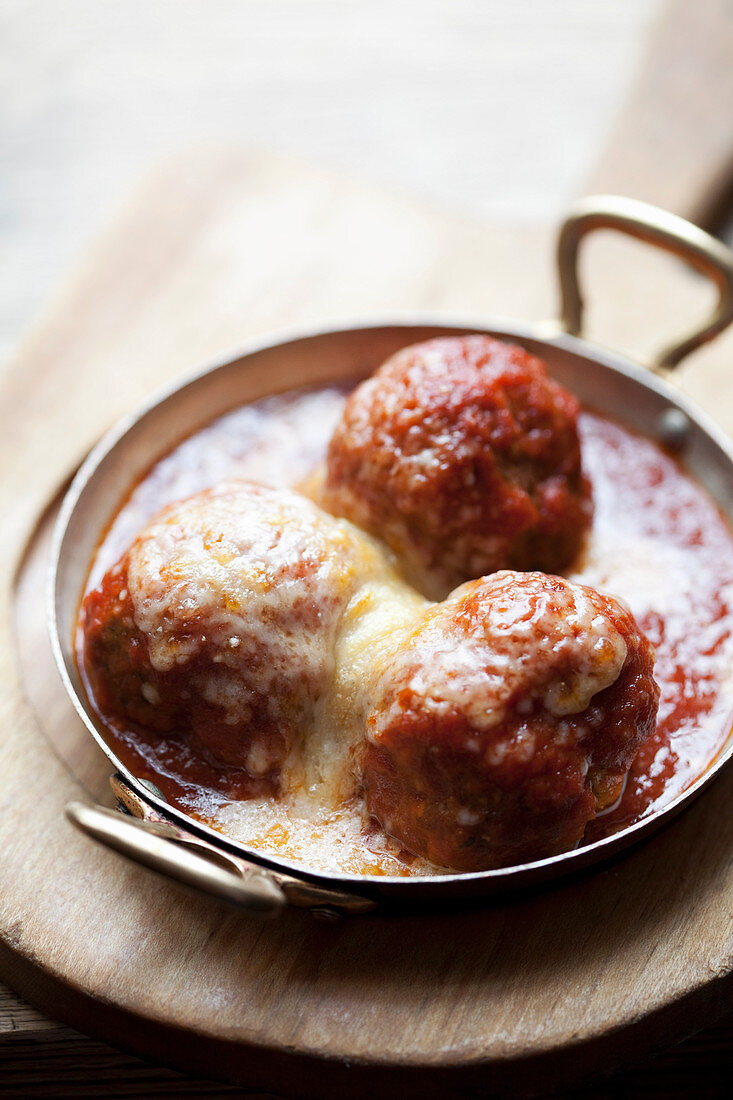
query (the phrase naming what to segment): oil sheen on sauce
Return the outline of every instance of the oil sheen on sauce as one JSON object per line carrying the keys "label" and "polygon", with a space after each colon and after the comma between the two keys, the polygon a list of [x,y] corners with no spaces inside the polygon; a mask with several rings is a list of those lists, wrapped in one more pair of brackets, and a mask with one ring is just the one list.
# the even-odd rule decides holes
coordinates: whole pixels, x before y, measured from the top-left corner
{"label": "oil sheen on sauce", "polygon": [[[584,467],[592,482],[595,510],[592,534],[581,564],[568,577],[625,600],[656,649],[655,676],[662,690],[656,732],[637,755],[619,802],[587,826],[585,843],[599,839],[642,819],[672,800],[707,769],[727,740],[733,717],[733,534],[709,495],[655,444],[596,414],[584,412],[580,422]],[[162,507],[230,477],[243,477],[281,487],[302,483],[322,459],[349,388],[329,387],[264,399],[223,416],[188,439],[157,463],[134,489],[102,541],[90,573],[88,588],[93,588],[132,542],[138,532]],[[413,858],[383,833],[364,834],[361,807],[353,805],[325,813],[309,801],[307,791],[298,792],[287,804],[269,799],[225,803],[214,790],[214,771],[175,742],[146,743],[132,731],[107,728],[111,744],[133,773],[156,783],[168,801],[232,838],[260,850],[316,869],[361,874],[403,875],[433,873],[440,869]]]}

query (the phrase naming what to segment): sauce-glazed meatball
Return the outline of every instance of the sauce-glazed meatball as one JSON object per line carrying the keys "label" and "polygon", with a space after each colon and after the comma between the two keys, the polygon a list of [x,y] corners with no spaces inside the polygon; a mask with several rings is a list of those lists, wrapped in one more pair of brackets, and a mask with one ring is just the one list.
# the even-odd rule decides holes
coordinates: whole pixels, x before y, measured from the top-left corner
{"label": "sauce-glazed meatball", "polygon": [[659,693],[653,677],[653,651],[629,611],[614,599],[559,577],[506,571],[464,585],[423,617],[383,670],[367,725],[368,737],[363,776],[368,809],[384,830],[415,854],[457,871],[475,871],[540,859],[571,848],[580,841],[588,821],[618,798],[637,749],[654,729]]}
{"label": "sauce-glazed meatball", "polygon": [[581,468],[576,399],[548,376],[544,363],[521,348],[480,334],[464,337],[434,339],[399,351],[351,395],[330,443],[320,499],[324,507],[383,539],[395,552],[407,578],[430,598],[441,599],[459,583],[504,568],[564,571],[578,554],[591,519],[590,490]]}
{"label": "sauce-glazed meatball", "polygon": [[386,568],[377,549],[348,522],[335,519],[295,492],[230,481],[168,508],[141,533],[126,555],[85,599],[82,611],[83,665],[95,705],[106,721],[180,739],[217,769],[216,786],[234,798],[276,791],[279,772],[292,749],[313,725],[315,708],[334,683],[335,642],[343,613],[362,583]]}

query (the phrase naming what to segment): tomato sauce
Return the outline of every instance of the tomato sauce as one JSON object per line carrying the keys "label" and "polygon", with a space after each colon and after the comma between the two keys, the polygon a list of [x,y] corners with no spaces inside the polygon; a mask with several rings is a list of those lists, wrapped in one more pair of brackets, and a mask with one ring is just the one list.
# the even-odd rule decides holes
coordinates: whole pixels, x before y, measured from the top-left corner
{"label": "tomato sauce", "polygon": [[630,824],[672,800],[705,771],[725,744],[733,721],[733,536],[724,518],[707,493],[656,445],[601,417],[585,414],[581,422],[584,464],[593,485],[595,512],[593,535],[586,559],[573,578],[624,598],[656,650],[655,677],[662,690],[656,731],[637,754],[619,805],[589,824],[585,840],[592,841]]}
{"label": "tomato sauce", "polygon": [[[709,494],[656,444],[588,410],[580,418],[584,470],[591,480],[595,510],[592,533],[581,561],[567,576],[625,600],[656,650],[655,676],[662,691],[656,730],[637,755],[619,801],[589,824],[584,838],[587,843],[622,829],[667,804],[706,771],[726,743],[733,721],[733,533]],[[147,522],[166,504],[186,497],[225,478],[240,476],[278,486],[299,485],[322,460],[330,437],[341,415],[348,387],[327,387],[264,399],[227,414],[188,439],[157,463],[133,490],[102,541],[90,571],[88,590],[94,588]],[[108,726],[109,743],[134,774],[152,780],[173,804],[237,839],[248,840],[235,829],[231,801],[215,790],[212,767],[190,753],[185,744]],[[393,847],[391,852],[330,868],[365,873],[415,873],[406,854]],[[261,847],[291,858],[303,851],[272,839]],[[273,823],[272,838],[282,835],[283,823]],[[310,864],[328,869],[327,855]]]}

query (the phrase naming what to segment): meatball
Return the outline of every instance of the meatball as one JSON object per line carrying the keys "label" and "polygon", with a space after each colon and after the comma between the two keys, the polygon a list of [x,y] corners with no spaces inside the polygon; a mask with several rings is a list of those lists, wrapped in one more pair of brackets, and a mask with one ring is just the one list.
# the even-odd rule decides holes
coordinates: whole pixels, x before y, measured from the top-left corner
{"label": "meatball", "polygon": [[581,548],[592,514],[589,485],[582,472],[577,425],[578,401],[548,376],[544,363],[521,348],[484,335],[472,336],[436,339],[399,351],[351,395],[329,445],[320,499],[324,507],[383,539],[394,551],[407,578],[430,598],[441,599],[459,583],[505,568],[560,572],[571,564]]}
{"label": "meatball", "polygon": [[654,729],[659,693],[653,677],[653,651],[628,610],[616,600],[555,576],[506,571],[464,585],[420,620],[383,670],[368,719],[363,778],[367,808],[383,829],[412,852],[441,866],[466,873],[539,859],[574,847],[581,840],[587,822],[619,797],[636,751]]}
{"label": "meatball", "polygon": [[168,508],[143,531],[125,556],[86,598],[82,608],[83,665],[93,700],[102,717],[116,725],[186,740],[195,752],[221,771],[221,788],[239,797],[275,790],[282,765],[313,723],[315,708],[334,680],[335,640],[342,614],[363,580],[383,567],[377,548],[346,521],[335,519],[295,492],[230,481]]}

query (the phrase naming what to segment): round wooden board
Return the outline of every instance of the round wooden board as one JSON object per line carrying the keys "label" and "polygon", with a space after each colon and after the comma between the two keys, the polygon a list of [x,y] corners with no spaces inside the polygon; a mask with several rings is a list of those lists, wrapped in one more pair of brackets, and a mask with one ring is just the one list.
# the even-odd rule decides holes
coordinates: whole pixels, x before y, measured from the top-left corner
{"label": "round wooden board", "polygon": [[[620,863],[569,885],[477,910],[417,918],[373,916],[325,924],[295,910],[264,926],[191,895],[101,849],[72,829],[62,813],[69,800],[106,794],[106,765],[72,713],[50,661],[43,620],[45,538],[59,486],[104,427],[161,382],[245,336],[285,323],[331,321],[397,307],[515,314],[529,320],[550,313],[552,294],[549,236],[488,229],[323,173],[260,157],[198,154],[155,177],[53,309],[0,384],[0,469],[13,472],[0,485],[0,718],[0,975],[44,1010],[122,1048],[209,1076],[296,1095],[433,1095],[439,1090],[467,1095],[556,1084],[638,1057],[642,1051],[701,1027],[733,1003],[733,821],[729,813],[733,773],[725,774],[687,814]],[[594,286],[625,287],[622,299],[605,308],[605,324],[619,344],[658,341],[706,301],[705,287],[668,264],[639,254],[620,280],[614,273],[616,249],[603,247],[592,264]],[[733,407],[718,398],[733,348],[727,336],[698,358],[690,381],[728,427],[733,426]]]}
{"label": "round wooden board", "polygon": [[[733,821],[725,811],[733,794],[733,774],[728,774],[676,825],[612,867],[561,888],[516,898],[471,912],[347,919],[327,925],[301,912],[290,912],[278,923],[261,925],[182,892],[78,838],[59,814],[35,859],[33,909],[16,932],[18,953],[3,960],[10,978],[81,1027],[151,1057],[249,1085],[301,1095],[417,1095],[429,1088],[465,1092],[526,1088],[540,1079],[558,1084],[600,1067],[607,1067],[704,1023],[733,1002],[730,962],[719,950],[732,936],[724,897],[733,895]],[[81,789],[94,799],[109,801],[108,763],[76,717],[56,675],[45,625],[44,583],[50,533],[56,508],[51,506],[34,533],[16,578],[14,624],[21,683],[34,711],[34,730],[44,774],[54,772],[55,788],[46,788],[47,807]],[[46,966],[30,966],[30,942],[40,948]],[[48,879],[37,879],[41,859]]]}

